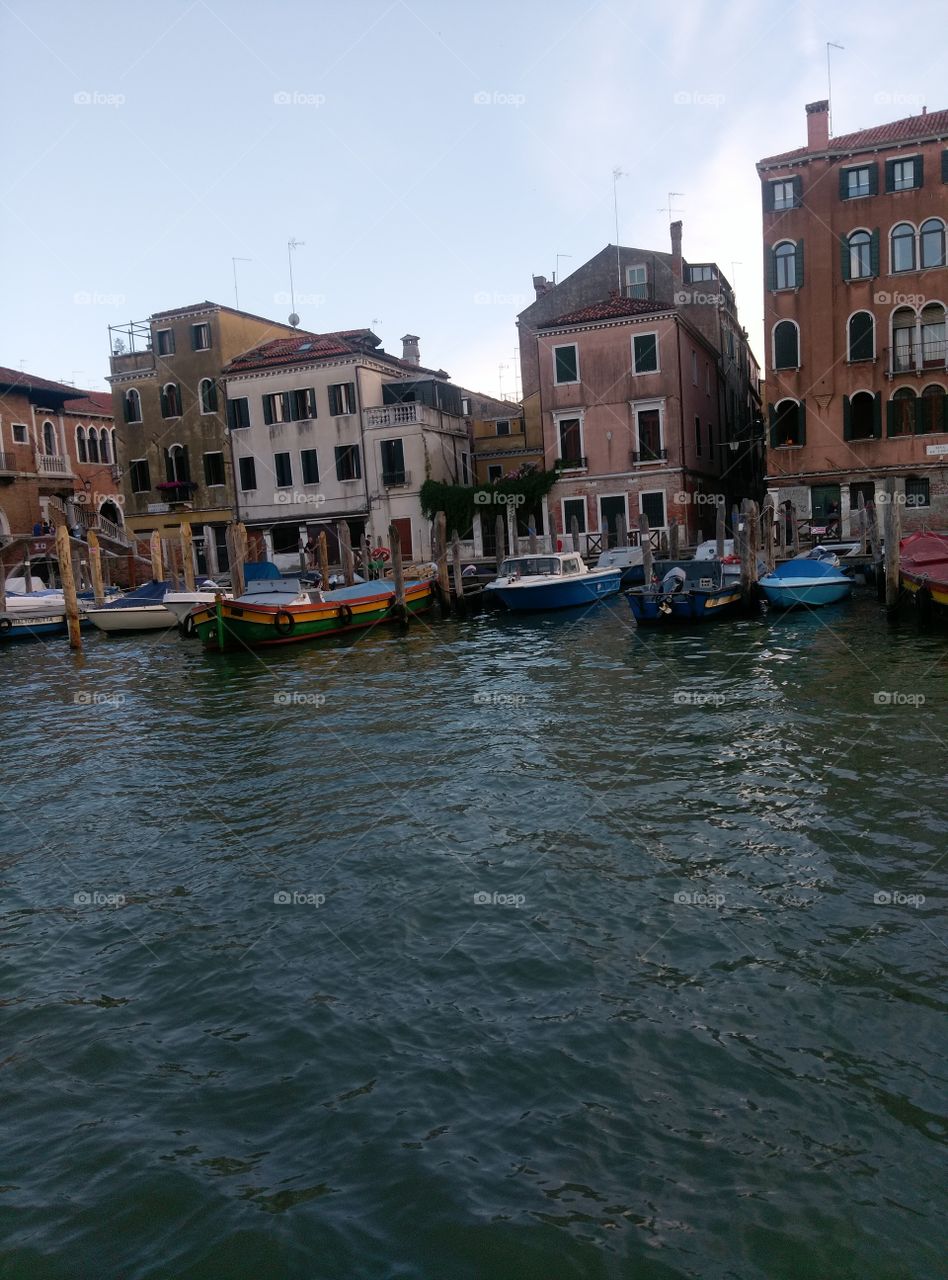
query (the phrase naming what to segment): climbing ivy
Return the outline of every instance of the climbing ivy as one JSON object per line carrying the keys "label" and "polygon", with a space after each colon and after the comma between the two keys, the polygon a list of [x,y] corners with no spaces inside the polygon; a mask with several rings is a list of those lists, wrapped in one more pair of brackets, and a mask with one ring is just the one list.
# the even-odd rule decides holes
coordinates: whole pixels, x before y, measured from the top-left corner
{"label": "climbing ivy", "polygon": [[521,494],[525,500],[519,508],[528,513],[538,512],[542,498],[547,495],[560,476],[556,470],[544,471],[524,468],[518,472],[509,474],[495,483],[472,486],[453,485],[427,479],[420,489],[420,500],[423,513],[427,519],[433,519],[438,511],[445,511],[448,536],[456,529],[463,539],[471,535],[475,510],[483,516],[492,518],[505,512],[508,504],[499,495]]}

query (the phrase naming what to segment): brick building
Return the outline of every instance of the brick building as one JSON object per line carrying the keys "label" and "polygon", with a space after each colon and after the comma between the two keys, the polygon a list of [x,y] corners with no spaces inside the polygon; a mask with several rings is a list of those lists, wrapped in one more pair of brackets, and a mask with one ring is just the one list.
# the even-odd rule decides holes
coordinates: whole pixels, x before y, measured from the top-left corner
{"label": "brick building", "polygon": [[887,477],[894,477],[905,507],[905,527],[948,526],[948,403],[948,350],[944,318],[948,291],[945,246],[948,211],[948,111],[922,114],[830,139],[827,101],[807,105],[807,145],[765,158],[756,165],[762,187],[769,445],[766,484],[779,500],[792,500],[800,515],[850,532],[859,494],[871,499]]}

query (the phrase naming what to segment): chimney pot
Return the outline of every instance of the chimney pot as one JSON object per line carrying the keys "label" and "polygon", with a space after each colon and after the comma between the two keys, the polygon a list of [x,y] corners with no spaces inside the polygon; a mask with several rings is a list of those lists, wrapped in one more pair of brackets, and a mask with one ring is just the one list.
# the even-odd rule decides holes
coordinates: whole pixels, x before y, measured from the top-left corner
{"label": "chimney pot", "polygon": [[821,100],[806,105],[807,121],[807,150],[812,151],[826,150],[829,142],[829,100]]}
{"label": "chimney pot", "polygon": [[680,283],[683,278],[682,249],[682,235],[683,225],[681,220],[677,220],[671,223],[670,228],[672,255],[672,269],[674,278]]}
{"label": "chimney pot", "polygon": [[416,366],[420,365],[419,336],[409,334],[402,337],[403,351],[402,360]]}
{"label": "chimney pot", "polygon": [[537,300],[553,287],[551,283],[547,280],[545,276],[541,276],[533,275],[533,283],[535,291],[535,296]]}

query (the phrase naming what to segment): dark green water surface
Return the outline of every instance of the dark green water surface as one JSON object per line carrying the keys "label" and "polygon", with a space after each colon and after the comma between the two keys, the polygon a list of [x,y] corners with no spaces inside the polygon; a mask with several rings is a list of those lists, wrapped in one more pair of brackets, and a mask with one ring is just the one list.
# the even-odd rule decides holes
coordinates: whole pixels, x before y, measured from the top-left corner
{"label": "dark green water surface", "polygon": [[89,638],[80,660],[60,641],[1,650],[3,785],[0,795],[0,1276],[14,1280],[679,1280],[923,1280],[944,1275],[945,1046],[943,1008],[948,634],[891,627],[866,597],[819,613],[637,635],[620,600],[580,617],[419,622],[406,636],[380,631],[353,642],[215,658],[177,637]]}

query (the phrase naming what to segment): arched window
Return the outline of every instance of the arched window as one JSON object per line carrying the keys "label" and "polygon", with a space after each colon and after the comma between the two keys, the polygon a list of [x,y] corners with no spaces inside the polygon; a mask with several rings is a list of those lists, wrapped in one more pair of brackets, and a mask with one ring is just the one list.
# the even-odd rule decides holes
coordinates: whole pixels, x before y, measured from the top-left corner
{"label": "arched window", "polygon": [[923,391],[917,403],[917,417],[916,430],[920,433],[942,433],[946,431],[946,395],[944,389],[938,385],[929,385]]}
{"label": "arched window", "polygon": [[893,396],[889,404],[888,436],[894,436],[912,435],[915,429],[916,394],[911,388],[900,388]]}
{"label": "arched window", "polygon": [[213,379],[205,378],[200,381],[199,388],[200,410],[202,414],[207,414],[216,412],[217,408],[217,389],[216,384]]}
{"label": "arched window", "polygon": [[934,302],[927,305],[922,309],[920,322],[921,334],[921,355],[923,365],[927,367],[946,367],[946,343],[945,310],[941,303]]}
{"label": "arched window", "polygon": [[56,441],[56,435],[53,423],[46,419],[43,424],[43,438],[44,452],[49,456],[55,456],[58,452]]}
{"label": "arched window", "polygon": [[88,434],[88,458],[90,462],[99,462],[99,448],[98,433],[95,427],[90,427]]}
{"label": "arched window", "polygon": [[136,388],[130,388],[125,395],[125,419],[126,423],[137,423],[141,422],[141,403],[140,394]]}
{"label": "arched window", "polygon": [[117,525],[122,525],[122,518],[120,510],[114,501],[107,500],[101,504],[99,515]]}
{"label": "arched window", "polygon": [[914,368],[916,347],[915,338],[916,316],[914,310],[908,307],[900,307],[893,314],[893,350],[892,373],[907,372]]}
{"label": "arched window", "polygon": [[796,245],[792,242],[783,242],[774,248],[775,285],[776,289],[788,289],[797,287],[796,258],[797,254]]}
{"label": "arched window", "polygon": [[909,223],[896,224],[891,233],[891,271],[896,272],[916,270],[916,237],[915,228]]}
{"label": "arched window", "polygon": [[864,230],[859,230],[852,233],[848,239],[848,255],[849,279],[862,279],[870,277],[872,273],[871,256],[871,236],[869,232]]}
{"label": "arched window", "polygon": [[188,457],[185,447],[178,443],[169,447],[166,453],[166,476],[168,482],[186,483],[190,480]]}
{"label": "arched window", "polygon": [[855,394],[850,401],[850,424],[849,439],[856,440],[872,439],[875,435],[875,396],[866,390]]}
{"label": "arched window", "polygon": [[107,463],[111,462],[109,444],[109,433],[104,427],[100,434],[100,459],[102,463]]}
{"label": "arched window", "polygon": [[945,245],[945,225],[939,218],[932,218],[923,222],[920,228],[920,263],[922,268],[941,267],[946,266]]}
{"label": "arched window", "polygon": [[776,406],[772,423],[771,437],[774,447],[789,447],[803,444],[803,420],[802,407],[798,402],[791,400],[784,400]]}
{"label": "arched window", "polygon": [[117,442],[116,431],[114,428],[110,430],[112,462],[117,463]]}
{"label": "arched window", "polygon": [[180,390],[176,383],[169,382],[162,388],[160,397],[161,409],[161,414],[163,418],[177,417],[181,415],[181,407]]}
{"label": "arched window", "polygon": [[775,326],[773,337],[773,361],[775,369],[795,369],[799,367],[799,335],[796,323],[789,320],[779,321]]}
{"label": "arched window", "polygon": [[86,443],[86,434],[83,427],[79,426],[76,431],[76,439],[77,459],[79,463],[87,463],[88,457]]}
{"label": "arched window", "polygon": [[848,358],[850,362],[866,360],[872,360],[875,354],[874,345],[874,319],[872,314],[868,312],[857,312],[850,319],[848,325]]}

